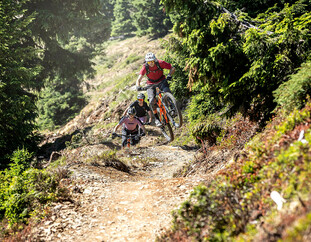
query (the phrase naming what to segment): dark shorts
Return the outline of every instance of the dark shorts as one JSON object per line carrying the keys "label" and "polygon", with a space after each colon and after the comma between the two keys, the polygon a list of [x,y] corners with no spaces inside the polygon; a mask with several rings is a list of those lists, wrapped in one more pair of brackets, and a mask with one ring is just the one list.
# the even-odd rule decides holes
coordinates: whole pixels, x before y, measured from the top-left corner
{"label": "dark shorts", "polygon": [[[127,139],[126,135],[133,134],[131,135],[135,134],[134,135],[138,134],[138,133],[137,129],[136,131],[130,131],[124,128],[122,130],[122,147],[126,147],[127,145]],[[139,143],[140,139],[138,137],[137,139],[133,138],[132,137],[132,141],[130,145],[135,145]]]}
{"label": "dark shorts", "polygon": [[150,108],[153,110],[155,110],[155,103],[156,87],[158,86],[160,89],[161,90],[165,92],[171,92],[169,86],[169,85],[166,79],[164,80],[158,84],[150,85],[148,87],[147,92]]}

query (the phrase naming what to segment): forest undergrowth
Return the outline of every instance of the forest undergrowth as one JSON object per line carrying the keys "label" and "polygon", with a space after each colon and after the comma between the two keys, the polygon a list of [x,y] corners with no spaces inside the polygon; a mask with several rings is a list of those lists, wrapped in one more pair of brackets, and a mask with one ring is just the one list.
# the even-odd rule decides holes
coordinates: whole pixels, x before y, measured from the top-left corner
{"label": "forest undergrowth", "polygon": [[[311,171],[310,161],[311,157],[310,145],[311,137],[310,126],[311,102],[301,111],[295,110],[289,115],[281,113],[275,116],[263,130],[252,137],[230,162],[213,176],[212,180],[201,186],[196,187],[188,199],[178,209],[173,212],[174,220],[172,229],[162,236],[158,241],[201,241],[205,240],[218,241],[276,241],[280,240],[289,241],[298,240],[307,242],[311,235],[310,205]],[[209,158],[209,154],[216,148],[219,152],[225,148],[233,148],[241,142],[250,139],[242,132],[249,129],[244,122],[238,121],[216,146],[211,147],[207,144],[202,146],[205,155],[196,161],[201,166],[208,166],[213,163]],[[277,207],[271,196],[272,191],[277,192],[286,202],[281,207]],[[191,169],[184,174],[191,174]]]}

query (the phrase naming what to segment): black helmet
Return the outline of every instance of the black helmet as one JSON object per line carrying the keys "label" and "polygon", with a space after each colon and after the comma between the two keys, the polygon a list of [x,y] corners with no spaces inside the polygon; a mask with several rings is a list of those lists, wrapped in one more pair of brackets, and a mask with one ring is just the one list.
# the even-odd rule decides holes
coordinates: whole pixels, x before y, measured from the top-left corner
{"label": "black helmet", "polygon": [[145,99],[145,95],[143,93],[139,93],[137,96],[137,99]]}
{"label": "black helmet", "polygon": [[128,115],[134,115],[135,116],[136,115],[136,111],[134,107],[130,107],[127,112]]}

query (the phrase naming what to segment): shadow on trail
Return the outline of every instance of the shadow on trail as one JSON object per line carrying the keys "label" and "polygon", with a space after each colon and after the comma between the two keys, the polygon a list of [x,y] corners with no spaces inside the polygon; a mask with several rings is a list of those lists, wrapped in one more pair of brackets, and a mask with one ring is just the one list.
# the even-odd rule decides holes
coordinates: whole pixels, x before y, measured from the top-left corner
{"label": "shadow on trail", "polygon": [[73,142],[72,141],[73,137],[80,134],[87,142],[89,144],[91,144],[88,139],[87,137],[87,133],[91,130],[93,126],[90,126],[83,129],[78,129],[73,132],[73,133],[65,135],[53,136],[48,136],[39,149],[38,156],[42,159],[49,159],[52,153],[55,152],[59,152],[65,149],[69,145]]}
{"label": "shadow on trail", "polygon": [[114,143],[111,141],[101,141],[103,142],[99,142],[99,144],[102,144],[113,150],[117,149],[115,150],[121,150],[121,145],[118,145]]}
{"label": "shadow on trail", "polygon": [[191,146],[185,145],[181,145],[183,146],[178,146],[182,149],[188,151],[195,150],[199,150],[201,147],[197,145]]}

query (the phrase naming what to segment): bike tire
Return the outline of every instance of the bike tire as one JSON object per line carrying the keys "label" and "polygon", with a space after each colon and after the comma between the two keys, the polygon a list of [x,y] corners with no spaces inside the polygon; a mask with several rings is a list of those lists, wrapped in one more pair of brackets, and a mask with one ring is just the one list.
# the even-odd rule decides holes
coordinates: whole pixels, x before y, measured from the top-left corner
{"label": "bike tire", "polygon": [[[175,122],[172,122],[173,126],[177,127],[175,128],[179,128],[182,126],[183,122],[181,111],[178,105],[177,106],[177,102],[173,95],[170,93],[164,93],[162,100],[165,104],[166,108],[170,121],[174,120],[173,121]],[[171,114],[172,110],[176,114],[172,115]]]}
{"label": "bike tire", "polygon": [[161,127],[161,131],[163,135],[166,139],[168,142],[172,142],[174,139],[174,134],[171,126],[170,123],[167,123]]}

